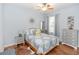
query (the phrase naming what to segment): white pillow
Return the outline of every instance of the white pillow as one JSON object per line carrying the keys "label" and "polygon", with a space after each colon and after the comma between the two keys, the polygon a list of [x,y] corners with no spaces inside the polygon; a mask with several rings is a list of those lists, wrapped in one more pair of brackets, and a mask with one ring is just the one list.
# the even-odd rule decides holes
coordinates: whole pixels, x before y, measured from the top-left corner
{"label": "white pillow", "polygon": [[30,35],[34,35],[35,33],[35,28],[31,28],[30,27],[29,32]]}

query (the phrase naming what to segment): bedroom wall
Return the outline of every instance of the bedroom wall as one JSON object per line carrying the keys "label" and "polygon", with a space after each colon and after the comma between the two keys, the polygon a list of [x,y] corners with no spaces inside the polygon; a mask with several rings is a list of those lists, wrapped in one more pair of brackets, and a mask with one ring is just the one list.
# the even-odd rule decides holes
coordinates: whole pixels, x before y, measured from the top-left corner
{"label": "bedroom wall", "polygon": [[[39,29],[40,25],[40,21],[43,20],[44,20],[43,17],[45,15],[43,15],[39,12],[35,10],[28,8],[23,7],[18,5],[19,4],[4,4],[3,8],[4,6],[4,14],[3,19],[4,17],[3,22],[4,20],[3,24],[4,22],[3,28],[4,26],[4,32],[3,30],[4,36],[4,41],[5,45],[4,43],[5,47],[6,45],[15,44],[15,38],[13,37],[17,36],[18,32],[19,31],[26,30],[31,27],[35,28],[34,27],[36,28],[37,26]],[[73,6],[71,7],[70,5],[70,7],[59,10],[55,12],[53,12],[50,14],[48,15],[51,16],[56,15],[57,26],[56,29],[57,27],[56,34],[60,37],[61,36],[61,32],[62,30],[66,25],[66,23],[64,21],[68,20],[66,18],[69,16],[75,16],[75,29],[79,29],[79,16],[78,18],[79,14],[79,11],[78,13],[79,9],[79,6]],[[36,23],[32,24],[29,22],[30,18],[34,18],[35,22]]]}
{"label": "bedroom wall", "polygon": [[3,50],[3,28],[2,23],[3,25],[2,20],[2,4],[0,4],[0,52],[4,51]]}
{"label": "bedroom wall", "polygon": [[[29,28],[40,28],[40,21],[43,20],[43,17],[41,13],[35,10],[31,9],[28,7],[28,8],[19,4],[4,4],[4,38],[5,36],[4,40],[5,39],[4,43],[6,44],[4,44],[5,46],[8,45],[15,44],[15,36],[17,36],[19,31],[27,30]],[[33,18],[34,19],[34,23],[32,23],[34,24],[30,23],[30,19]]]}
{"label": "bedroom wall", "polygon": [[[68,15],[69,16],[74,16],[75,21],[74,19],[75,24],[73,25],[75,25],[74,28],[79,30],[79,11],[78,13],[79,9],[79,5],[74,5],[76,6],[71,6],[67,8],[65,8],[50,14],[50,16],[54,15],[58,15],[56,17],[58,18],[56,20],[58,21],[57,25],[58,23],[57,30],[57,34],[59,35],[60,39],[62,34],[62,29],[67,27],[67,23],[66,23]],[[78,47],[79,45],[79,39],[78,41]],[[59,40],[62,41],[61,39]]]}

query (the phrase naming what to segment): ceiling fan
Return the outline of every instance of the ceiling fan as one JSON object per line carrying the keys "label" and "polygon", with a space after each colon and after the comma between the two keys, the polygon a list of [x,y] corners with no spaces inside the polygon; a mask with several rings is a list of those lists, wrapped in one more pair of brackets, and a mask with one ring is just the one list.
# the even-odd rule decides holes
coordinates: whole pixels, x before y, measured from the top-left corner
{"label": "ceiling fan", "polygon": [[54,5],[49,3],[41,3],[37,5],[37,9],[39,9],[43,11],[50,11],[54,9]]}

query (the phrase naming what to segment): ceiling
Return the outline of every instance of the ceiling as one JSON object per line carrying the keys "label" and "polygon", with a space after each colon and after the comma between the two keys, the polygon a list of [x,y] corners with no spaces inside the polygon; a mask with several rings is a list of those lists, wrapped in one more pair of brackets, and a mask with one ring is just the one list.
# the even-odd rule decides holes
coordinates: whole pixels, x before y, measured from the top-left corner
{"label": "ceiling", "polygon": [[[54,6],[55,11],[56,10],[61,10],[59,9],[66,8],[72,6],[79,5],[79,3],[52,3]],[[37,3],[20,3],[22,4],[18,4],[20,5],[26,8],[26,7],[29,8],[35,9],[35,7],[39,4]]]}

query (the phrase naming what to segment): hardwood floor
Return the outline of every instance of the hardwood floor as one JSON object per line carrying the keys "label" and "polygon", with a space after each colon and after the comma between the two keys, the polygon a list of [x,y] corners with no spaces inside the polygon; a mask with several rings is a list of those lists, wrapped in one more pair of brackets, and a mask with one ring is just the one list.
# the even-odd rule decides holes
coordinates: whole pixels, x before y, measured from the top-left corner
{"label": "hardwood floor", "polygon": [[31,51],[27,49],[27,45],[23,45],[25,46],[20,46],[16,48],[16,55],[26,55],[30,54]]}
{"label": "hardwood floor", "polygon": [[63,44],[62,46],[62,44],[56,47],[51,51],[47,54],[50,55],[77,55],[78,53],[76,52],[78,51],[73,48],[69,46]]}
{"label": "hardwood floor", "polygon": [[[48,53],[46,54],[49,55],[79,55],[79,48],[76,50],[73,48],[64,44],[59,44],[61,45],[57,46]],[[16,51],[16,55],[30,55],[30,52],[32,51],[28,50],[27,46],[28,47],[29,46],[25,45],[21,46],[23,45],[20,46],[16,48],[14,46],[14,48]],[[34,55],[36,55],[35,53]],[[9,48],[9,47],[8,46],[8,48]],[[12,47],[11,46],[11,48],[12,48]]]}

